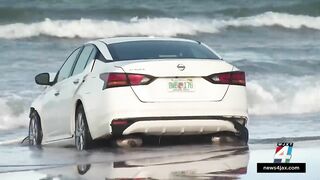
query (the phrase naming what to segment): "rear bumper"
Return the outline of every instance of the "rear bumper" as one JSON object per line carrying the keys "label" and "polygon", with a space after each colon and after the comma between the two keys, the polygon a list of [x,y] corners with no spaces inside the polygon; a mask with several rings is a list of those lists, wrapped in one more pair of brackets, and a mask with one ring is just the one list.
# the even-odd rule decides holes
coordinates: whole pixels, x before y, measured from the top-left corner
{"label": "rear bumper", "polygon": [[244,128],[247,121],[247,117],[235,117],[213,116],[182,116],[178,117],[144,117],[138,118],[116,119],[111,122],[112,136],[120,136],[133,134],[156,135],[162,136],[171,135],[195,135],[212,134],[222,132],[231,132],[236,134],[243,131],[243,127]]}
{"label": "rear bumper", "polygon": [[[147,103],[143,103],[135,95],[130,87],[112,88],[104,91],[100,94],[98,93],[84,94],[82,101],[85,107],[88,124],[92,138],[95,139],[100,137],[109,136],[115,133],[116,130],[112,127],[112,120],[125,119],[134,124],[137,120],[142,121],[155,121],[164,120],[179,121],[180,127],[182,120],[188,120],[188,122],[194,120],[224,120],[229,118],[248,117],[245,87],[230,86],[228,92],[222,100],[217,102],[199,102],[195,101],[185,102]],[[162,125],[156,122],[155,122],[157,125]]]}

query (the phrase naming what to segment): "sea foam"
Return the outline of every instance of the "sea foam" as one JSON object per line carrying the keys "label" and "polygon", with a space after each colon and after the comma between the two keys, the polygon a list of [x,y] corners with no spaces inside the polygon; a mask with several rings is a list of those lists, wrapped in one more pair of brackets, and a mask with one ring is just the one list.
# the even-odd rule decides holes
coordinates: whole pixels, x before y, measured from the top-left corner
{"label": "sea foam", "polygon": [[309,85],[307,86],[301,85],[301,88],[292,90],[293,86],[286,89],[280,89],[276,86],[266,88],[257,81],[252,81],[247,83],[247,88],[249,107],[249,114],[254,115],[272,115],[295,114],[320,113],[320,81],[313,81],[314,85]]}
{"label": "sea foam", "polygon": [[252,27],[275,26],[291,29],[299,29],[304,27],[316,30],[320,30],[320,17],[315,17],[304,15],[295,15],[283,13],[271,12],[267,12],[253,16],[233,18],[217,19],[185,19],[161,17],[157,18],[141,18],[135,17],[128,21],[102,20],[98,20],[82,18],[75,20],[52,20],[47,18],[43,21],[26,24],[24,23],[19,23],[0,25],[0,38],[12,39],[34,37],[43,35],[48,36],[62,38],[98,38],[120,36],[137,36],[141,35],[152,36],[166,36],[189,35],[194,35],[198,33],[217,33],[228,27],[240,27],[247,26]]}
{"label": "sea foam", "polygon": [[14,107],[13,107],[8,104],[9,100],[1,98],[0,99],[0,110],[1,108],[0,115],[0,130],[4,130],[20,128],[27,127],[29,122],[28,119],[29,119],[27,109],[26,107],[25,110],[21,112],[14,112],[16,111]]}

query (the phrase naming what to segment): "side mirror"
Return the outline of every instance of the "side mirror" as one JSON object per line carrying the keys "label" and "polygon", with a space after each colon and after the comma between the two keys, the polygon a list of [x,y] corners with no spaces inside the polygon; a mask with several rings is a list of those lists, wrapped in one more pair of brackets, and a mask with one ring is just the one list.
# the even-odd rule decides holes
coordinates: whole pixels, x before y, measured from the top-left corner
{"label": "side mirror", "polygon": [[52,85],[52,82],[50,82],[50,77],[49,73],[42,73],[35,76],[35,82],[40,85]]}

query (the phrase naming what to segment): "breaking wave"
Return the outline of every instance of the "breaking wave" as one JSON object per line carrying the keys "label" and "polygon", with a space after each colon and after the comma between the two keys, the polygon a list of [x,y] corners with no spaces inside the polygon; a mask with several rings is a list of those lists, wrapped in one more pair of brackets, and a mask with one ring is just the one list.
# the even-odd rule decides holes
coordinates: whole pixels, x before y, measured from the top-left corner
{"label": "breaking wave", "polygon": [[[0,98],[0,110],[1,108],[0,115],[0,131],[3,130],[14,129],[19,128],[23,128],[28,126],[28,116],[27,112],[24,107],[24,99],[7,100],[5,99]],[[14,101],[14,105],[9,103],[13,103]]]}
{"label": "breaking wave", "polygon": [[320,82],[311,81],[311,85],[301,84],[301,88],[296,88],[293,86],[285,88],[273,87],[271,85],[267,88],[256,81],[252,81],[247,83],[247,87],[249,106],[249,114],[256,115],[270,115],[293,114],[297,114],[316,113],[320,112]]}
{"label": "breaking wave", "polygon": [[28,24],[24,23],[19,23],[0,25],[0,38],[12,39],[34,37],[43,35],[48,36],[62,38],[96,38],[120,36],[139,36],[137,35],[162,36],[193,35],[200,33],[216,33],[228,27],[241,27],[245,26],[252,27],[275,26],[291,29],[299,29],[304,27],[316,30],[320,30],[320,17],[314,17],[306,15],[295,15],[284,13],[270,12],[267,12],[253,16],[223,19],[192,19],[170,18],[143,18],[133,17],[130,21],[100,20],[88,19],[82,18],[78,20],[52,20],[48,18],[43,21]]}

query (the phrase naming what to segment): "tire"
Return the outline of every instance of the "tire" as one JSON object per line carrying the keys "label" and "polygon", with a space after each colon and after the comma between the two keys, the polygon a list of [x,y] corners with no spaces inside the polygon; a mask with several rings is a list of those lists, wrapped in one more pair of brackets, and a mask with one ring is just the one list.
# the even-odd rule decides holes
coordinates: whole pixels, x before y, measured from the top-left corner
{"label": "tire", "polygon": [[41,145],[43,135],[42,130],[40,118],[36,111],[32,111],[30,115],[29,130],[29,135],[28,133],[29,141],[29,145],[33,146],[40,145]]}
{"label": "tire", "polygon": [[235,145],[247,146],[248,144],[249,137],[249,133],[248,129],[244,126],[240,126],[242,127],[237,130],[240,130],[236,133],[228,132],[223,133],[225,134],[216,135],[218,136],[213,136],[211,140],[215,143],[231,143]]}
{"label": "tire", "polygon": [[90,169],[91,165],[92,164],[84,164],[82,165],[77,165],[77,169],[79,174],[82,175],[86,174]]}
{"label": "tire", "polygon": [[89,149],[90,145],[92,141],[91,135],[87,124],[87,121],[83,106],[82,105],[78,105],[75,116],[75,143],[76,149],[80,151],[84,150]]}
{"label": "tire", "polygon": [[234,125],[235,129],[239,132],[236,133],[236,135],[238,139],[241,144],[246,145],[248,144],[249,136],[249,132],[246,126],[239,124],[241,123],[236,123],[235,121]]}
{"label": "tire", "polygon": [[248,143],[249,137],[249,132],[247,128],[245,127],[243,127],[240,132],[239,136],[238,137],[240,141],[241,142],[245,145],[249,144]]}

